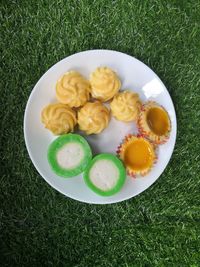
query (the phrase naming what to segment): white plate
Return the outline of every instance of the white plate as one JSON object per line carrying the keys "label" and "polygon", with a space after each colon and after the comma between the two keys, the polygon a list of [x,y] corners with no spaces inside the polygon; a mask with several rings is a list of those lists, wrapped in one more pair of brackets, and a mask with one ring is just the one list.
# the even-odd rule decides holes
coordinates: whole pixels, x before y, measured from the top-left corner
{"label": "white plate", "polygon": [[[42,76],[33,89],[26,106],[24,121],[24,133],[26,145],[29,155],[35,167],[42,177],[54,188],[65,195],[73,199],[88,203],[97,203],[102,204],[119,202],[135,196],[142,192],[154,183],[162,173],[166,167],[171,157],[175,144],[177,127],[175,110],[170,96],[166,88],[160,79],[151,69],[141,62],[133,57],[119,52],[107,50],[92,50],[81,52],[68,57],[62,60],[53,66]],[[117,72],[122,82],[122,89],[126,89],[133,90],[138,93],[143,101],[154,100],[165,107],[170,116],[172,124],[172,129],[169,141],[165,144],[159,146],[158,153],[158,162],[149,174],[142,178],[136,179],[127,177],[125,185],[120,192],[111,197],[101,197],[92,192],[85,184],[81,175],[71,178],[65,179],[58,176],[52,172],[47,160],[47,150],[49,145],[55,138],[42,124],[40,118],[41,111],[45,105],[56,101],[55,94],[55,89],[56,81],[67,71],[71,69],[78,71],[87,77],[97,66],[108,66]],[[125,135],[129,133],[137,133],[137,129],[134,123],[122,123],[112,118],[108,128],[98,135],[85,136],[92,148],[95,154],[103,152],[115,153],[117,147]]]}

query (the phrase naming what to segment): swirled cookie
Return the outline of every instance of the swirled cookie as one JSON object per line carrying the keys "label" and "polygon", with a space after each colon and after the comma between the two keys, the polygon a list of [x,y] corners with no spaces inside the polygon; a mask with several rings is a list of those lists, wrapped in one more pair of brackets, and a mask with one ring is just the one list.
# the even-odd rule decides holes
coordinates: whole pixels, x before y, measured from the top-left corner
{"label": "swirled cookie", "polygon": [[87,103],[79,110],[78,115],[78,120],[79,128],[84,131],[89,135],[92,134],[97,134],[103,131],[107,126],[109,122],[110,118],[110,113],[109,111],[101,102],[97,101],[93,103],[89,102]]}
{"label": "swirled cookie", "polygon": [[66,104],[71,107],[78,107],[82,106],[89,100],[90,88],[90,83],[79,73],[75,71],[69,71],[61,77],[58,81],[56,85],[56,96],[59,102]]}
{"label": "swirled cookie", "polygon": [[49,129],[53,134],[58,135],[70,132],[73,132],[75,124],[77,123],[76,114],[71,108],[66,105],[59,103],[55,103],[57,104],[50,104],[43,109],[41,115],[41,120],[42,122],[45,126],[45,128]]}
{"label": "swirled cookie", "polygon": [[117,119],[121,121],[128,122],[137,120],[141,104],[138,94],[131,92],[127,90],[117,94],[113,99],[110,105],[113,116]]}
{"label": "swirled cookie", "polygon": [[117,75],[114,71],[107,67],[98,67],[90,76],[91,89],[91,93],[93,97],[102,101],[107,101],[111,99],[119,90],[121,86],[121,83]]}

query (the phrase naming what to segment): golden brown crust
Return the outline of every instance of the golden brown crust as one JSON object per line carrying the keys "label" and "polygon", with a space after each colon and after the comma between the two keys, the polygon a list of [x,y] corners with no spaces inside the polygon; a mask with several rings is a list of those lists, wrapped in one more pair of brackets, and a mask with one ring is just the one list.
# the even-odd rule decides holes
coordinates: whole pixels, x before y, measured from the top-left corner
{"label": "golden brown crust", "polygon": [[90,76],[91,89],[91,93],[93,97],[104,102],[109,100],[113,98],[114,96],[119,90],[121,86],[121,83],[117,75],[114,71],[107,67],[98,67]]}
{"label": "golden brown crust", "polygon": [[58,103],[54,103],[56,104],[50,104],[45,107],[42,111],[41,116],[41,120],[42,122],[45,126],[45,128],[49,129],[53,134],[58,135],[70,132],[73,132],[75,124],[77,123],[76,114],[71,108],[64,104]]}
{"label": "golden brown crust", "polygon": [[82,106],[89,100],[90,94],[90,83],[79,73],[75,71],[70,71],[66,73],[58,80],[58,81],[56,85],[56,96],[59,102],[65,104],[66,104],[71,107],[78,107]]}
{"label": "golden brown crust", "polygon": [[110,118],[110,112],[101,102],[97,101],[93,103],[89,102],[87,103],[79,110],[78,115],[78,120],[79,128],[87,134],[89,135],[92,134],[97,134],[103,131],[108,125]]}
{"label": "golden brown crust", "polygon": [[[171,122],[168,114],[166,110],[161,106],[157,103],[153,101],[149,101],[142,105],[138,120],[138,127],[139,131],[142,135],[150,140],[155,144],[162,144],[166,142],[169,138],[171,129]],[[154,108],[155,108],[159,109],[166,114],[167,122],[168,126],[166,131],[164,134],[160,135],[159,135],[152,131],[147,119],[148,112]]]}
{"label": "golden brown crust", "polygon": [[139,113],[139,111],[141,107],[141,102],[139,98],[139,95],[136,93],[127,90],[122,92],[121,92],[116,95],[115,96],[110,104],[112,113],[115,118],[121,121],[128,122],[133,121],[137,121]]}

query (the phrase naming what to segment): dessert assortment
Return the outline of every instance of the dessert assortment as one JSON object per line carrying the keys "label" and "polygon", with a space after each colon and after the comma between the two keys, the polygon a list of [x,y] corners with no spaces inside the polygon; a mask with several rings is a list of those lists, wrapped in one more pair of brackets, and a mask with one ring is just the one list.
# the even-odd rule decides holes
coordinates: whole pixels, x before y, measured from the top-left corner
{"label": "dessert assortment", "polygon": [[[126,172],[129,176],[138,178],[144,176],[149,173],[156,163],[157,159],[157,150],[158,146],[166,142],[170,136],[171,126],[169,115],[163,107],[154,101],[142,102],[138,94],[132,91],[126,90],[120,91],[122,85],[117,73],[110,68],[106,67],[99,67],[90,74],[89,80],[76,71],[68,71],[57,81],[55,92],[58,103],[50,104],[43,108],[41,115],[41,120],[45,127],[55,135],[60,135],[50,144],[47,155],[48,161],[53,171],[58,175],[64,177],[73,177],[81,173],[87,186],[96,193],[102,196],[110,196],[120,191],[124,184],[126,179]],[[84,138],[80,135],[72,133],[77,127],[87,135],[95,134],[99,134],[108,126],[111,116],[120,121],[125,122],[137,123],[139,134],[131,133],[124,138],[117,148],[116,155],[108,154],[99,154],[92,159],[92,154],[90,146]],[[106,107],[102,102],[107,102]]]}

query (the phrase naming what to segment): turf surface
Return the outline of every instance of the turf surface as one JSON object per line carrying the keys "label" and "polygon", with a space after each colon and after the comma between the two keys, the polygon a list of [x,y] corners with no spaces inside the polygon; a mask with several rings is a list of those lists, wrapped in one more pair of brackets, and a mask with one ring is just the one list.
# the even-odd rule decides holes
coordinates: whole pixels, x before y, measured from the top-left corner
{"label": "turf surface", "polygon": [[[1,60],[0,77],[1,90],[0,105],[2,110],[0,115],[1,129],[0,133],[1,143],[0,218],[0,266],[67,266],[71,267],[110,266],[122,267],[143,266],[200,266],[200,151],[199,139],[200,125],[200,0],[188,1],[133,1],[129,0],[109,1],[104,0],[50,1],[29,1],[12,0],[0,2],[1,36]],[[23,116],[26,102],[35,83],[48,68],[61,59],[76,52],[95,48],[112,49],[128,53],[148,64],[161,78],[167,87],[175,104],[178,122],[178,131],[177,142],[173,156],[165,172],[153,186],[136,198],[117,204],[104,206],[83,204],[67,198],[52,189],[38,174],[28,157],[23,138]]]}

